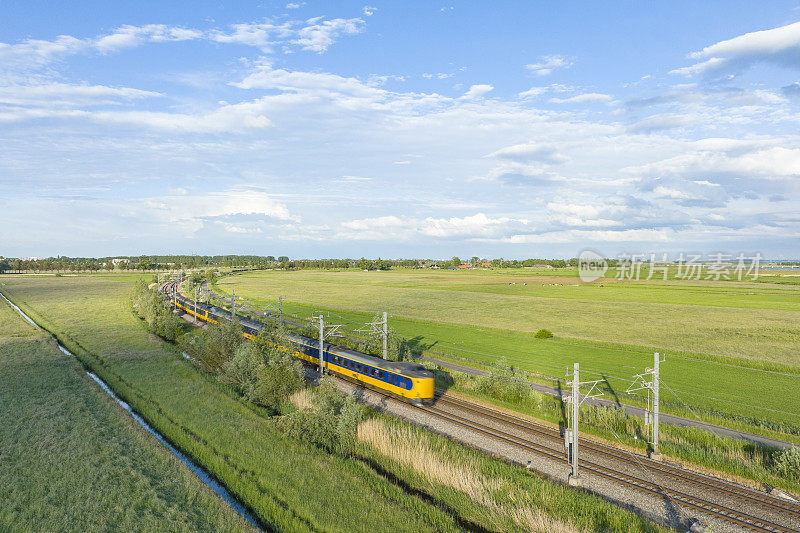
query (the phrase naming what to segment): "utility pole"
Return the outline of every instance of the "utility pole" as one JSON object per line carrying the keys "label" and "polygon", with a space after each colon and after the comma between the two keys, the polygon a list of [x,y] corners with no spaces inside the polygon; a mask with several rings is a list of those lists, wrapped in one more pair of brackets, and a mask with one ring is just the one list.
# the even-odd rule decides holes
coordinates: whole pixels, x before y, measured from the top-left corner
{"label": "utility pole", "polygon": [[653,397],[653,451],[650,456],[653,460],[659,461],[662,457],[659,448],[659,377],[660,369],[659,371],[660,358],[659,353],[654,353],[654,359],[653,380],[654,384]]}
{"label": "utility pole", "polygon": [[384,311],[381,320],[367,323],[361,328],[357,329],[356,332],[366,333],[371,337],[380,334],[382,338],[382,356],[384,360],[388,359],[388,313]]}
{"label": "utility pole", "polygon": [[[571,413],[569,424],[569,429],[565,436],[565,446],[568,452],[571,470],[568,480],[570,486],[581,486],[578,462],[579,454],[579,407],[584,401],[602,396],[602,392],[599,391],[595,392],[596,385],[605,380],[596,380],[584,382],[580,382],[580,376],[579,363],[575,362],[572,374],[567,373],[567,377],[572,377],[572,380],[566,383],[572,387],[572,395],[566,399],[571,408],[567,413]],[[591,385],[590,389],[581,400],[579,390],[581,385]]]}
{"label": "utility pole", "polygon": [[235,318],[235,298],[236,300],[235,291],[235,287],[233,290],[233,294],[231,302],[231,315],[232,319]]}
{"label": "utility pole", "polygon": [[[312,319],[318,319],[319,323],[319,347],[318,352],[320,377],[322,377],[324,373],[324,338],[334,335],[341,325],[324,325],[324,317],[322,312],[320,312],[319,316],[312,316]],[[325,327],[327,327],[329,331],[325,332]]]}
{"label": "utility pole", "polygon": [[386,311],[384,311],[383,314],[383,359],[386,360],[388,359],[388,315]]}
{"label": "utility pole", "polygon": [[319,348],[318,352],[319,358],[319,366],[320,378],[324,373],[324,350],[323,346],[324,338],[324,325],[323,316],[321,313],[319,316]]}
{"label": "utility pole", "polygon": [[[654,355],[654,366],[651,368],[646,368],[644,373],[634,376],[634,381],[628,388],[626,392],[630,393],[639,390],[646,389],[648,392],[647,409],[645,412],[645,425],[649,427],[652,423],[651,433],[653,450],[650,455],[650,458],[657,461],[661,460],[662,456],[659,449],[659,422],[660,400],[659,396],[660,390],[660,363],[665,361],[661,359],[661,354],[656,352]],[[652,407],[650,398],[652,393]]]}
{"label": "utility pole", "polygon": [[570,485],[580,485],[580,475],[578,469],[578,452],[579,440],[578,436],[579,424],[579,387],[580,383],[579,372],[579,362],[574,363],[572,389],[572,415],[571,419],[572,423],[571,433],[572,439],[572,447],[571,462],[572,472],[569,479]]}

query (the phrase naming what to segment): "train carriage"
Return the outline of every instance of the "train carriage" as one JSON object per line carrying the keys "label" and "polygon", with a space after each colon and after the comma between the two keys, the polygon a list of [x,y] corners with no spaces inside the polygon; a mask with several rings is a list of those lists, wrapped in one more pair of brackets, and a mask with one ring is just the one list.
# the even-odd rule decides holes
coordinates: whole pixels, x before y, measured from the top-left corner
{"label": "train carriage", "polygon": [[[344,348],[324,343],[322,352],[323,356],[323,367],[328,371],[371,388],[377,389],[416,403],[431,403],[434,395],[434,374],[418,363],[406,362],[391,362]],[[319,366],[319,341],[292,333],[286,333],[279,337],[281,347],[292,355],[317,367]],[[227,312],[213,306],[197,303],[179,294],[174,301],[176,306],[188,314],[206,322],[215,324],[230,321]],[[259,325],[246,319],[240,319],[243,336],[250,339],[255,338],[262,331]]]}

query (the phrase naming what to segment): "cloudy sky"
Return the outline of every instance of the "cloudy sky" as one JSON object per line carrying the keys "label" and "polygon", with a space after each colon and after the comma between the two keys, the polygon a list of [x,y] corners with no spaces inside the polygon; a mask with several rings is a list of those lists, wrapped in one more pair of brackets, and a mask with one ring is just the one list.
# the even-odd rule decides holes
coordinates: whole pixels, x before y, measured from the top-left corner
{"label": "cloudy sky", "polygon": [[231,2],[81,3],[2,2],[0,11],[0,256],[166,253],[248,253],[313,257],[448,257],[452,256],[571,257],[588,247],[610,256],[627,252],[759,252],[770,258],[800,257],[800,1],[619,3],[451,2],[260,2]]}

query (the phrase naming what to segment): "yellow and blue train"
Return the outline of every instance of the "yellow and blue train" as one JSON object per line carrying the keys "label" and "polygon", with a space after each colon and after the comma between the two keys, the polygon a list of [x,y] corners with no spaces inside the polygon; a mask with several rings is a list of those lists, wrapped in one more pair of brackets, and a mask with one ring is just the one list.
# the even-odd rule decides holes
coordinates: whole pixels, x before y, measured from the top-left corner
{"label": "yellow and blue train", "polygon": [[[323,344],[323,367],[328,371],[371,388],[386,392],[417,404],[430,404],[434,397],[434,374],[418,363],[388,361],[344,348],[329,344]],[[319,366],[319,341],[289,332],[279,334],[279,348],[308,363]],[[173,299],[174,304],[188,314],[207,323],[229,323],[231,320],[226,311],[206,304],[197,303],[178,293]],[[261,325],[240,316],[239,321],[244,336],[251,339],[256,337],[261,330]]]}

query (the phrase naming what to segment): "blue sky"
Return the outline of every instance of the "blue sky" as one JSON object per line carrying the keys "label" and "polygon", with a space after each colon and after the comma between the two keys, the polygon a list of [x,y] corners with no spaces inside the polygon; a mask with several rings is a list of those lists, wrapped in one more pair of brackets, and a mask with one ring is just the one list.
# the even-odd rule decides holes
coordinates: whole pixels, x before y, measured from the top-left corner
{"label": "blue sky", "polygon": [[0,256],[25,256],[160,253],[248,253],[310,257],[571,257],[588,247],[610,256],[621,253],[742,252],[776,258],[800,256],[800,2],[539,3],[529,2],[259,2],[213,2],[48,4],[41,2],[0,3],[0,235]]}

